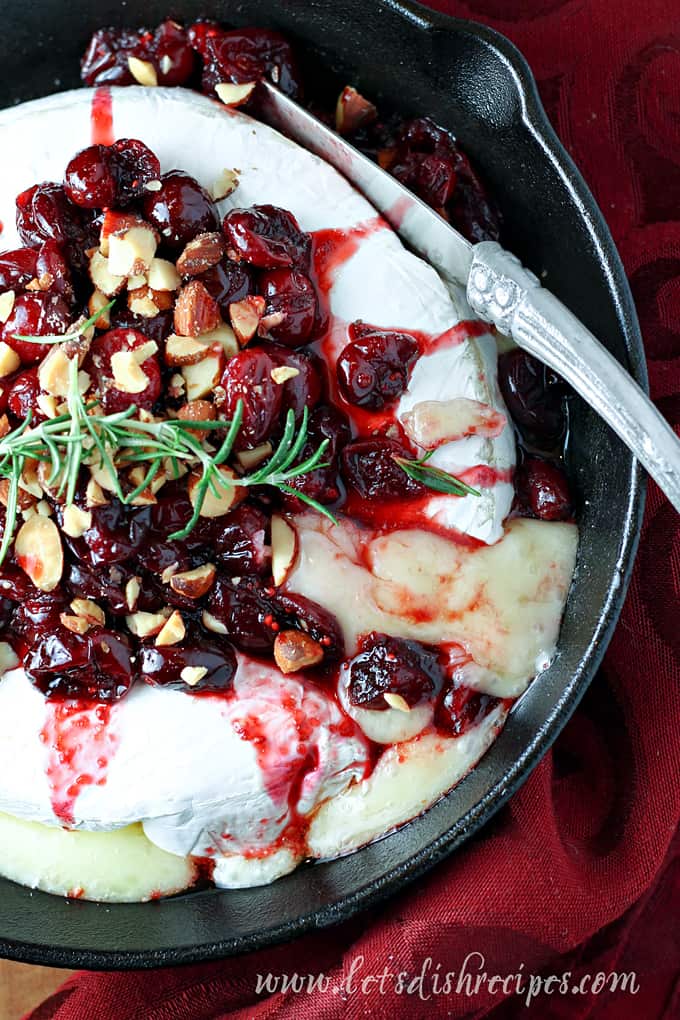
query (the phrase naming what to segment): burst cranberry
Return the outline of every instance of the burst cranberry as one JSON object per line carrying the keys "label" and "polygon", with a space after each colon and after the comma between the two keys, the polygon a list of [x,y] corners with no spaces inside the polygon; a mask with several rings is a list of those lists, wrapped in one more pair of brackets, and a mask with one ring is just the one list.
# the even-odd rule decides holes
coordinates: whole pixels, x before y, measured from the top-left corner
{"label": "burst cranberry", "polygon": [[217,561],[226,572],[233,575],[264,574],[268,573],[270,566],[270,550],[266,543],[268,521],[263,512],[247,503],[243,503],[228,515],[214,519],[211,544],[214,549]]}
{"label": "burst cranberry", "polygon": [[235,579],[235,581],[219,578],[209,594],[209,611],[226,629],[228,638],[239,648],[245,651],[258,653],[271,652],[277,630],[272,601],[261,586],[248,578]]}
{"label": "burst cranberry", "polygon": [[63,583],[72,598],[82,597],[94,600],[114,616],[124,616],[132,611],[126,595],[126,585],[135,576],[140,582],[140,591],[133,608],[144,611],[154,611],[160,609],[164,603],[158,586],[151,583],[143,574],[137,573],[126,565],[117,564],[107,567],[92,568],[83,562],[73,562],[66,565]]}
{"label": "burst cranberry", "polygon": [[238,402],[242,400],[243,412],[242,423],[236,446],[241,449],[256,446],[269,436],[278,420],[282,401],[281,387],[272,379],[271,372],[276,366],[268,354],[259,348],[250,348],[240,352],[228,360],[221,381],[225,394],[223,410],[227,418],[233,418]]}
{"label": "burst cranberry", "polygon": [[246,209],[234,209],[229,211],[223,220],[223,228],[228,243],[238,257],[259,268],[265,269],[294,268],[307,271],[310,263],[311,241],[310,235],[301,231],[296,220],[289,211],[270,205],[256,205]]}
{"label": "burst cranberry", "polygon": [[383,696],[387,693],[400,695],[411,708],[433,696],[441,687],[443,675],[436,651],[415,641],[405,640],[373,632],[361,639],[359,653],[344,667],[348,672],[348,687],[350,702],[353,706],[373,710],[385,710],[390,707]]}
{"label": "burst cranberry", "polygon": [[154,153],[141,141],[134,139],[121,139],[114,142],[109,148],[110,158],[116,181],[116,204],[123,207],[141,196],[150,193],[144,189],[146,185],[159,179],[161,175],[160,162]]}
{"label": "burst cranberry", "polygon": [[297,421],[299,421],[303,413],[305,406],[310,409],[317,405],[321,397],[323,385],[322,380],[322,369],[317,358],[307,352],[294,352],[278,344],[263,342],[261,345],[277,367],[286,366],[296,370],[298,374],[282,383],[282,401],[281,412],[284,417],[288,409],[293,409]]}
{"label": "burst cranberry", "polygon": [[92,509],[92,523],[80,538],[67,538],[70,548],[78,558],[93,566],[117,564],[126,561],[136,554],[149,541],[150,521],[149,508],[129,508],[113,498],[109,504]]}
{"label": "burst cranberry", "polygon": [[208,39],[223,35],[224,31],[217,22],[207,19],[200,19],[188,26],[187,33],[187,37],[192,48],[202,56],[205,56]]}
{"label": "burst cranberry", "polygon": [[324,662],[340,658],[344,653],[344,640],[341,628],[335,616],[319,604],[301,595],[277,591],[274,600],[275,614],[281,630],[292,629],[303,631],[324,648]]}
{"label": "burst cranberry", "polygon": [[454,736],[459,736],[475,725],[482,721],[499,703],[499,699],[494,696],[475,691],[470,688],[462,686],[448,689],[437,710],[436,717],[437,724],[443,729]]}
{"label": "burst cranberry", "polygon": [[108,331],[96,337],[92,344],[85,365],[87,370],[91,372],[96,382],[104,408],[107,413],[113,413],[125,410],[132,405],[149,410],[160,396],[162,386],[160,366],[157,356],[153,354],[142,362],[141,368],[148,380],[148,385],[139,393],[128,393],[116,386],[112,365],[112,358],[115,353],[132,351],[148,343],[148,336],[130,329],[116,328]]}
{"label": "burst cranberry", "polygon": [[178,251],[198,234],[219,230],[219,219],[214,203],[208,194],[193,177],[179,170],[173,170],[161,176],[161,190],[154,192],[146,192],[143,203],[143,215],[160,232],[162,243]]}
{"label": "burst cranberry", "polygon": [[398,444],[390,440],[377,438],[356,441],[346,446],[342,453],[342,470],[347,483],[365,500],[372,500],[411,497],[427,494],[427,488],[409,477],[394,460],[395,456],[403,457],[408,456]]}
{"label": "burst cranberry", "polygon": [[41,636],[24,656],[23,665],[30,680],[48,698],[64,699],[69,698],[106,702],[115,701],[126,695],[136,677],[131,643],[125,635],[100,628],[90,630],[86,635],[76,635],[60,624]]}
{"label": "burst cranberry", "polygon": [[37,337],[44,336],[61,335],[67,331],[72,318],[69,306],[59,295],[41,292],[27,292],[17,296],[10,315],[0,330],[0,338],[15,350],[24,364],[31,364],[42,360],[50,350],[51,344],[41,344],[15,338],[19,336]]}
{"label": "burst cranberry", "polygon": [[111,318],[112,326],[117,329],[132,330],[141,333],[150,340],[154,340],[161,350],[164,341],[174,332],[173,309],[164,310],[151,317],[147,317],[131,312],[127,307],[123,306],[119,309],[113,308]]}
{"label": "burst cranberry", "polygon": [[499,383],[503,397],[514,421],[531,437],[554,441],[563,433],[565,424],[562,402],[564,385],[557,375],[527,352],[517,349],[501,355],[498,370]]}
{"label": "burst cranberry", "polygon": [[145,681],[153,685],[176,688],[192,694],[230,691],[237,666],[236,656],[231,646],[223,640],[219,644],[202,639],[199,647],[188,645],[165,647],[142,646],[139,653],[141,675]]}
{"label": "burst cranberry", "polygon": [[23,421],[30,411],[32,423],[44,420],[45,416],[38,404],[37,399],[41,389],[38,379],[38,368],[31,368],[17,374],[11,381],[7,391],[7,410],[18,420]]}
{"label": "burst cranberry", "polygon": [[456,227],[471,241],[497,240],[500,232],[499,218],[479,178],[449,133],[427,118],[420,118],[405,124],[397,140],[394,158],[389,168],[391,173],[436,209],[445,210]]}
{"label": "burst cranberry", "polygon": [[0,595],[4,598],[10,600],[14,603],[25,603],[27,599],[39,593],[22,569],[5,560],[0,568]]}
{"label": "burst cranberry", "polygon": [[260,279],[260,293],[266,298],[265,314],[267,321],[267,332],[273,339],[290,347],[297,347],[309,341],[314,333],[319,313],[316,291],[309,277],[298,271],[286,269],[278,269],[263,274]]}
{"label": "burst cranberry", "polygon": [[[81,78],[86,85],[91,86],[108,84],[121,85],[135,84],[135,80],[129,69],[128,58],[132,56],[144,60],[143,33],[125,29],[105,28],[95,32],[91,38],[81,62]],[[151,33],[146,33],[147,40],[151,39]]]}
{"label": "burst cranberry", "polygon": [[379,410],[387,403],[395,401],[407,388],[412,367],[419,354],[419,348],[415,339],[407,334],[384,331],[379,331],[348,344],[343,350],[337,362],[337,376],[342,394],[349,403],[372,410]]}
{"label": "burst cranberry", "polygon": [[146,30],[132,31],[124,29],[106,28],[95,32],[81,61],[81,78],[89,86],[108,84],[131,85],[137,83],[129,68],[129,58],[134,57],[153,64],[160,85],[181,85],[186,83],[193,73],[195,66],[195,57],[184,30],[174,21],[166,20],[152,33]]}
{"label": "burst cranberry", "polygon": [[297,66],[289,43],[277,32],[256,28],[244,28],[226,32],[216,32],[211,24],[207,29],[202,26],[193,26],[194,43],[201,53],[204,61],[202,88],[206,94],[213,95],[216,84],[227,81],[243,84],[258,80],[266,76],[288,95],[295,97],[300,94],[300,78]]}
{"label": "burst cranberry", "polygon": [[240,301],[253,292],[255,288],[253,271],[244,262],[238,263],[224,258],[221,262],[196,277],[203,284],[219,306],[221,314],[225,321],[229,321],[229,304]]}
{"label": "burst cranberry", "polygon": [[[322,405],[314,409],[309,418],[308,438],[299,458],[299,464],[312,455],[324,440],[329,440],[322,460],[327,466],[318,468],[306,474],[292,478],[290,486],[307,496],[327,505],[337,504],[342,492],[340,481],[338,476],[340,452],[351,439],[351,428],[345,415],[333,406]],[[286,505],[294,512],[305,508],[293,496],[286,500]]]}
{"label": "burst cranberry", "polygon": [[554,463],[535,457],[527,457],[517,471],[515,483],[521,508],[538,518],[549,521],[560,521],[569,519],[572,515],[573,507],[569,486],[564,472]]}
{"label": "burst cranberry", "polygon": [[98,244],[98,234],[92,214],[75,206],[69,200],[62,185],[45,183],[30,188],[19,195],[16,200],[16,221],[17,229],[23,243],[29,245],[37,244],[45,240],[52,240],[64,246],[70,263],[80,268],[85,266],[87,249]]}

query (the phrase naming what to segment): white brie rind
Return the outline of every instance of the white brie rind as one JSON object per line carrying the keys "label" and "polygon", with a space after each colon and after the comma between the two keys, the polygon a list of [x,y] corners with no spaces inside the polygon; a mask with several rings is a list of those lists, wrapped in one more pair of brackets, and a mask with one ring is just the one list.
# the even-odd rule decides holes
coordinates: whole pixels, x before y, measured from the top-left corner
{"label": "white brie rind", "polygon": [[[377,227],[358,239],[356,250],[337,268],[328,296],[333,320],[332,341],[325,353],[334,359],[348,341],[346,325],[359,319],[376,326],[417,331],[437,338],[464,319],[474,319],[461,288],[449,291],[434,269],[402,247],[400,240],[385,221],[377,222],[374,208],[332,167],[269,127],[204,96],[180,89],[111,88],[114,137],[142,139],[159,157],[163,171],[181,167],[209,190],[225,168],[239,168],[239,186],[219,207],[221,211],[265,202],[291,210],[304,230],[348,229],[371,222]],[[84,89],[52,96],[0,112],[0,148],[18,154],[5,168],[0,206],[0,221],[5,225],[0,242],[6,249],[21,244],[14,227],[14,197],[36,181],[60,180],[75,151],[90,144],[93,90]],[[397,412],[398,416],[415,402],[436,399],[443,390],[448,398],[462,395],[505,410],[495,382],[495,342],[489,336],[469,339],[420,358]],[[512,500],[512,485],[501,480],[476,497],[433,496],[425,513],[441,526],[456,528],[488,543],[497,541]],[[434,462],[450,471],[480,464],[507,471],[515,465],[513,430],[507,426],[499,437],[481,441],[473,435],[438,449]]]}

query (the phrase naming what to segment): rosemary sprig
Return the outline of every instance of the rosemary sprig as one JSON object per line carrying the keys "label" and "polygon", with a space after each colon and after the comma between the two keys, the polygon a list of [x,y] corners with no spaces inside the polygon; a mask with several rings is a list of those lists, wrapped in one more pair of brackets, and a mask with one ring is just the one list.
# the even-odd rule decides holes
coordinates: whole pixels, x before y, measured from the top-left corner
{"label": "rosemary sprig", "polygon": [[43,345],[44,344],[50,345],[79,339],[87,330],[95,324],[100,317],[111,309],[115,303],[115,298],[71,331],[61,335],[52,335],[40,336],[16,334],[11,335],[13,339],[25,342]]}
{"label": "rosemary sprig", "polygon": [[[313,454],[296,464],[308,439],[308,412],[306,407],[298,429],[293,411],[289,410],[281,440],[269,459],[251,474],[239,477],[220,470],[232,453],[242,423],[243,407],[239,400],[232,421],[198,422],[180,419],[167,419],[157,422],[141,420],[135,417],[136,409],[133,405],[125,411],[105,415],[96,413],[97,402],[86,404],[79,390],[78,357],[75,353],[69,360],[69,377],[66,413],[31,427],[31,412],[19,427],[0,439],[0,476],[8,479],[5,526],[0,547],[0,564],[7,554],[17,521],[20,482],[27,459],[38,460],[51,464],[47,485],[59,483],[57,494],[64,497],[67,505],[75,500],[81,467],[86,466],[104,468],[109,475],[116,497],[128,505],[147,488],[168,460],[178,477],[180,463],[201,474],[193,496],[194,511],[186,527],[168,537],[175,540],[186,537],[197,523],[208,491],[218,496],[230,487],[270,485],[298,498],[335,522],[333,515],[321,504],[288,484],[294,479],[326,465],[322,460],[329,442],[325,439]],[[131,492],[123,493],[117,471],[137,464],[148,466],[143,479]],[[198,431],[226,432],[216,452],[209,451],[194,433]]]}
{"label": "rosemary sprig", "polygon": [[435,491],[459,496],[472,495],[480,497],[481,493],[458,478],[441,469],[426,463],[435,451],[429,451],[425,456],[417,460],[413,460],[395,455],[391,458],[405,473],[411,479],[422,484]]}

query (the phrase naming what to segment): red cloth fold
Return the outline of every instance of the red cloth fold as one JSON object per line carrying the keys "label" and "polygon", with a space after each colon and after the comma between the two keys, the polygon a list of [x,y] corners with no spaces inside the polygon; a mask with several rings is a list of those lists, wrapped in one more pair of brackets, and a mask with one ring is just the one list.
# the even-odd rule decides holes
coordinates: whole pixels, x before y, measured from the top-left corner
{"label": "red cloth fold", "polygon": [[[680,584],[680,520],[651,482],[644,531],[630,594],[600,674],[554,747],[518,794],[473,841],[407,891],[374,913],[291,944],[230,961],[146,973],[78,975],[30,1015],[33,1020],[204,1020],[219,1018],[377,1018],[443,1016],[507,1020],[524,1014],[528,995],[491,993],[488,983],[467,996],[468,984],[425,1000],[435,970],[459,972],[468,953],[482,954],[487,975],[556,975],[552,992],[533,999],[534,1017],[610,1020],[680,1018],[680,843],[673,837],[680,817],[680,626],[677,619]],[[644,5],[608,0],[441,0],[432,7],[497,26],[519,46],[531,64],[553,123],[592,187],[621,250],[639,308],[649,362],[652,396],[673,424],[680,427],[680,25],[676,0],[648,0]],[[338,992],[256,992],[257,975],[289,975],[325,973]],[[576,995],[571,990],[584,977],[591,984],[599,971],[636,972],[638,993],[622,990]],[[403,971],[415,979],[432,958],[422,992],[400,993],[390,980],[349,991],[366,976]],[[473,980],[480,957],[472,957],[466,966]],[[554,985],[567,970],[566,993]]]}

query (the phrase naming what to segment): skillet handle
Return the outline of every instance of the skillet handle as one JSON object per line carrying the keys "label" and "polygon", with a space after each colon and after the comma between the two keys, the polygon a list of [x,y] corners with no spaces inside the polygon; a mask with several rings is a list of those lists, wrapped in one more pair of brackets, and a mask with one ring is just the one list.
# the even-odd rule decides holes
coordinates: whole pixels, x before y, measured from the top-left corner
{"label": "skillet handle", "polygon": [[482,318],[493,323],[501,332],[511,337],[516,343],[560,374],[610,426],[651,475],[676,509],[680,513],[680,441],[651,401],[614,357],[555,296],[543,288],[534,274],[524,268],[515,256],[507,252],[494,242],[481,242],[473,247],[473,258],[466,294],[472,309]]}

